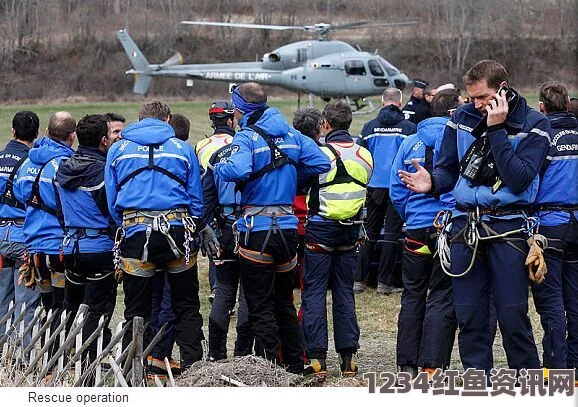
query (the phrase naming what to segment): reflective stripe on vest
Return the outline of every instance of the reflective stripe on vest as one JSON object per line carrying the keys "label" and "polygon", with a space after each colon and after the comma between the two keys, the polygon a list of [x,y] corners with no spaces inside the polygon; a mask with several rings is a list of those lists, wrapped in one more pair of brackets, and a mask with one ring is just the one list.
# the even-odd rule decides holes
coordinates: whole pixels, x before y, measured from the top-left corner
{"label": "reflective stripe on vest", "polygon": [[227,134],[218,134],[210,137],[204,140],[199,141],[196,146],[195,150],[200,164],[206,171],[210,159],[215,152],[224,146],[229,144],[233,141],[233,137]]}
{"label": "reflective stripe on vest", "polygon": [[[326,186],[322,186],[335,179],[337,172],[337,157],[326,147],[321,148],[331,161],[331,171],[318,176],[318,183],[310,189],[307,199],[308,207],[323,217],[336,220],[343,220],[355,217],[363,205],[366,197],[366,188],[360,184],[367,184],[373,171],[371,154],[363,147],[356,144],[345,146],[335,143],[330,144],[335,149],[344,165],[349,176],[356,179],[359,183],[351,182],[344,182]],[[318,188],[318,205],[316,201],[317,192],[314,188]]]}

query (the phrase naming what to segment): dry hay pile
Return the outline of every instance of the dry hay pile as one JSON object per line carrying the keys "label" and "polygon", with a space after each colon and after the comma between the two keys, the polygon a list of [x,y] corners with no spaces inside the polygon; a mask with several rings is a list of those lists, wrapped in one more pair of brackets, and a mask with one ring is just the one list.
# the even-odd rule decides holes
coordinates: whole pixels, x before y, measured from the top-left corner
{"label": "dry hay pile", "polygon": [[271,363],[271,362],[259,357],[248,355],[250,356],[238,357],[218,362],[200,361],[195,363],[180,377],[176,381],[177,386],[184,387],[189,387],[193,386],[200,387],[242,386],[261,387],[288,387],[299,386],[303,380],[303,376],[290,373],[284,369]]}

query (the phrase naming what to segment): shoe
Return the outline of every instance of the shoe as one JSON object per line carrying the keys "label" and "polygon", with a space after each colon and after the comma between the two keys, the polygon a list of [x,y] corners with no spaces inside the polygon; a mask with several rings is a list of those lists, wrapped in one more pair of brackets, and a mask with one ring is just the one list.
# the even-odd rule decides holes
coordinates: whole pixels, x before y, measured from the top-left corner
{"label": "shoe", "polygon": [[[164,360],[157,358],[155,358],[149,355],[147,358],[148,365],[147,370],[151,373],[159,375],[166,375],[167,371],[166,366]],[[170,369],[173,376],[177,376],[181,374],[182,370],[180,364],[176,362],[172,359],[170,359],[169,362]]]}
{"label": "shoe", "polygon": [[214,301],[215,297],[215,290],[213,289],[208,297],[209,303],[212,305]]}
{"label": "shoe", "polygon": [[320,359],[314,358],[316,359],[308,359],[303,369],[303,375],[307,376],[308,375],[313,375],[317,377],[324,377],[328,375],[328,373],[325,359],[319,358]]}
{"label": "shoe", "polygon": [[403,366],[399,366],[398,372],[403,372],[410,373],[412,379],[414,379],[416,378],[418,374],[418,370],[417,366],[413,365],[401,365]]}
{"label": "shoe", "polygon": [[358,371],[358,367],[356,362],[356,358],[355,354],[345,355],[340,354],[339,356],[340,366],[341,372],[344,377],[352,377],[357,375]]}
{"label": "shoe", "polygon": [[549,369],[544,367],[541,369],[543,370],[543,374],[544,384],[548,384],[548,381]]}
{"label": "shoe", "polygon": [[357,294],[364,292],[367,288],[367,287],[366,283],[359,281],[355,281],[353,287],[353,292]]}
{"label": "shoe", "polygon": [[384,283],[378,283],[377,290],[377,294],[386,295],[390,295],[395,293],[399,293],[403,292],[403,288],[399,288],[392,286],[390,286]]}
{"label": "shoe", "polygon": [[421,372],[427,372],[428,374],[428,382],[431,383],[433,382],[433,377],[437,369],[438,368],[428,367],[423,367],[421,370]]}

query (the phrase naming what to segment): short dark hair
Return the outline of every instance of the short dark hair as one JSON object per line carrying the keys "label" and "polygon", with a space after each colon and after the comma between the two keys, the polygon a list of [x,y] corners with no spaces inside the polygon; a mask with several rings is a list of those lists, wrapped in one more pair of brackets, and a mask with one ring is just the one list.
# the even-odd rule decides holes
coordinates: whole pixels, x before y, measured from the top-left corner
{"label": "short dark hair", "polygon": [[568,107],[568,111],[578,117],[578,98],[571,98]]}
{"label": "short dark hair", "polygon": [[15,138],[21,140],[31,142],[37,137],[39,129],[39,119],[37,115],[33,112],[29,111],[21,111],[16,113],[12,120],[12,127],[15,133]]}
{"label": "short dark hair", "polygon": [[171,111],[169,106],[159,101],[153,101],[144,105],[140,108],[138,113],[140,121],[146,118],[151,118],[158,119],[164,121],[171,115]]}
{"label": "short dark hair", "polygon": [[467,71],[463,78],[465,85],[470,85],[481,81],[486,80],[489,87],[495,89],[499,89],[501,82],[509,82],[509,74],[503,65],[493,60],[486,59],[478,62]]}
{"label": "short dark hair", "polygon": [[74,132],[76,128],[76,122],[73,118],[70,113],[66,112],[56,112],[50,116],[48,124],[48,137],[63,141],[67,140],[69,138],[70,134]]}
{"label": "short dark hair", "polygon": [[120,122],[125,123],[126,121],[125,117],[119,114],[110,112],[103,114],[103,115],[107,122],[112,122],[116,121]]}
{"label": "short dark hair", "polygon": [[333,130],[348,130],[351,124],[352,120],[352,111],[349,105],[339,100],[331,100],[326,106],[323,111],[322,116],[327,122]]}
{"label": "short dark hair", "polygon": [[541,85],[539,91],[539,101],[542,102],[547,113],[560,112],[564,112],[568,110],[569,97],[567,89],[561,82],[553,81],[552,82],[548,82]]}
{"label": "short dark hair", "polygon": [[79,145],[90,147],[99,147],[101,139],[108,136],[108,123],[104,115],[87,115],[77,122],[76,133]]}
{"label": "short dark hair", "polygon": [[449,115],[449,111],[458,107],[460,102],[460,91],[455,89],[447,89],[437,92],[434,96],[431,102],[431,110],[432,116],[443,117]]}
{"label": "short dark hair", "polygon": [[300,109],[296,111],[294,116],[293,123],[293,127],[298,130],[303,134],[311,138],[315,139],[319,134],[321,123],[321,112],[317,108],[311,107],[305,107],[307,108]]}
{"label": "short dark hair", "polygon": [[183,115],[179,114],[173,114],[170,119],[169,123],[175,131],[175,136],[179,139],[183,141],[187,141],[189,137],[190,127],[190,122],[188,118]]}
{"label": "short dark hair", "polygon": [[243,84],[239,86],[238,91],[241,97],[247,102],[256,104],[265,103],[267,102],[267,95],[262,85],[258,83],[253,82],[249,82]]}

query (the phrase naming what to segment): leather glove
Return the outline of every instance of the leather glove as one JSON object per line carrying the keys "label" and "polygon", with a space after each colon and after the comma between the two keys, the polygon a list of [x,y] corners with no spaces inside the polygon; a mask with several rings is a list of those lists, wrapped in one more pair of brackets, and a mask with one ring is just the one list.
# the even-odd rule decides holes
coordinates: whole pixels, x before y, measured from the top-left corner
{"label": "leather glove", "polygon": [[535,234],[528,239],[528,243],[530,247],[525,263],[529,273],[530,280],[538,284],[542,283],[547,272],[547,266],[543,254],[544,249],[547,247],[547,240],[545,236],[537,234]]}
{"label": "leather glove", "polygon": [[31,259],[30,255],[26,260],[24,264],[19,268],[19,273],[20,275],[18,281],[18,285],[24,284],[26,288],[34,289],[36,285],[35,266]]}
{"label": "leather glove", "polygon": [[214,230],[207,224],[203,229],[199,231],[199,235],[201,239],[201,251],[202,255],[206,257],[215,258],[220,256],[220,246]]}

